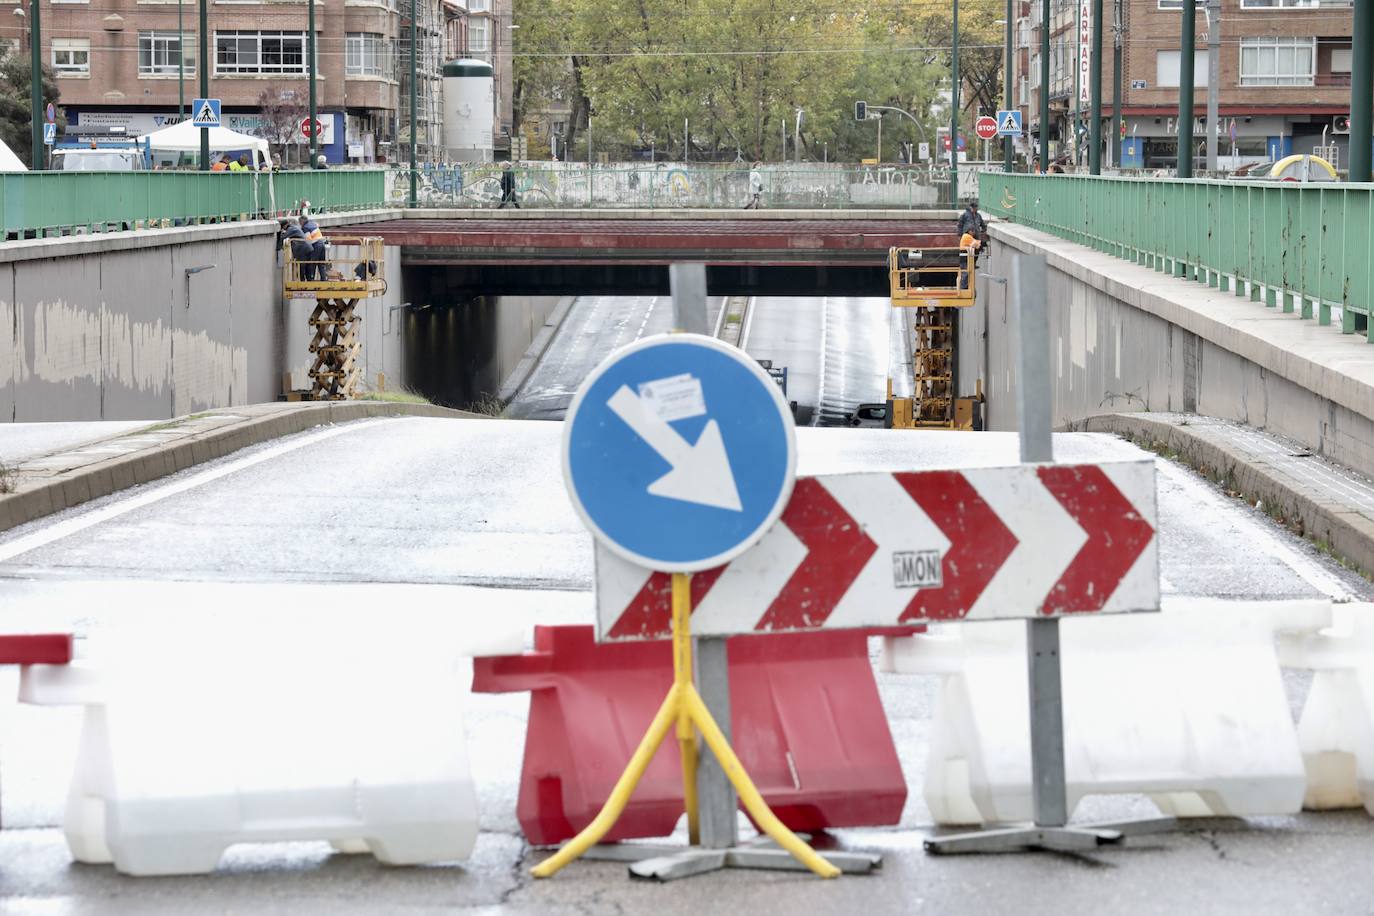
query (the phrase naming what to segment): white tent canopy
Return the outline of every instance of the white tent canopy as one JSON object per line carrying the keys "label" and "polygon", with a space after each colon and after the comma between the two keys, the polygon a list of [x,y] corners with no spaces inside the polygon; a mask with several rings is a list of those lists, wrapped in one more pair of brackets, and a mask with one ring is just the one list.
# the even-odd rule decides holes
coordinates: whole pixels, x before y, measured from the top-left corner
{"label": "white tent canopy", "polygon": [[13,151],[5,144],[3,140],[0,140],[0,172],[8,172],[27,171],[27,168]]}
{"label": "white tent canopy", "polygon": [[[270,149],[268,141],[246,134],[236,132],[224,127],[208,128],[210,151],[223,152],[238,150],[255,151],[254,168],[264,168],[270,161]],[[189,119],[140,137],[139,142],[147,141],[152,149],[196,152],[200,150],[201,131]]]}

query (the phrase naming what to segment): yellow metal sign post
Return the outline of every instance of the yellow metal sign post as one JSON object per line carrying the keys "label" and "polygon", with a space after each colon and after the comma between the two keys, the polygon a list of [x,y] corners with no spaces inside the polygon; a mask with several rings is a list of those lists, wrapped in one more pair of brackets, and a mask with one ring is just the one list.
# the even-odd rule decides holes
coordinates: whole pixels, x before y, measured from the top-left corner
{"label": "yellow metal sign post", "polygon": [[[692,663],[690,574],[674,573],[672,580],[674,682],[604,807],[590,825],[549,858],[531,870],[534,877],[550,877],[595,846],[617,821],[653,756],[670,729],[676,724],[684,779],[684,799],[692,844],[699,842],[696,782],[697,747],[695,733],[699,729],[752,819],[769,838],[815,874],[827,878],[837,877],[842,870],[815,852],[810,846],[780,822],[765,802],[700,697],[692,678]],[[727,852],[718,853],[723,865]],[[706,867],[720,867],[713,862]]]}

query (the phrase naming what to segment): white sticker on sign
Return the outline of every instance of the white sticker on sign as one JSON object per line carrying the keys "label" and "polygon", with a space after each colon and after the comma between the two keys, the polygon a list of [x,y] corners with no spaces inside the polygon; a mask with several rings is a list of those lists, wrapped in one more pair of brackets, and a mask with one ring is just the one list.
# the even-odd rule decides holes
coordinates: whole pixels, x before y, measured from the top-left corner
{"label": "white sticker on sign", "polygon": [[914,551],[894,551],[893,556],[893,570],[894,588],[916,588],[943,587],[941,550],[935,549]]}
{"label": "white sticker on sign", "polygon": [[638,385],[638,394],[645,408],[655,416],[666,422],[700,416],[707,413],[701,382],[689,373],[646,382]]}

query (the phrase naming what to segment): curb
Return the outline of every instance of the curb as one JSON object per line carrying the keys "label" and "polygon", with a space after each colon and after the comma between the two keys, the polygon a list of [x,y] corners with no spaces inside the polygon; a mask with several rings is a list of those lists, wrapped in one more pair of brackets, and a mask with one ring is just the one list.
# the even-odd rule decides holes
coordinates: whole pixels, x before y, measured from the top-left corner
{"label": "curb", "polygon": [[1090,432],[1110,432],[1148,448],[1163,446],[1176,453],[1181,461],[1252,503],[1260,499],[1269,514],[1303,537],[1325,545],[1339,558],[1348,562],[1366,576],[1374,576],[1374,519],[1332,498],[1314,495],[1315,491],[1303,482],[1259,457],[1215,440],[1193,427],[1127,414],[1112,414],[1089,418],[1074,426]]}
{"label": "curb", "polygon": [[531,343],[517,365],[503,383],[496,396],[503,407],[509,405],[519,393],[550,346],[568,315],[575,300],[576,296],[564,296],[559,302]]}
{"label": "curb", "polygon": [[177,419],[63,451],[18,461],[18,489],[0,497],[0,532],[78,505],[139,484],[144,484],[259,443],[321,426],[368,418],[409,416],[484,419],[478,415],[430,405],[364,401],[343,402],[275,403],[216,410]]}

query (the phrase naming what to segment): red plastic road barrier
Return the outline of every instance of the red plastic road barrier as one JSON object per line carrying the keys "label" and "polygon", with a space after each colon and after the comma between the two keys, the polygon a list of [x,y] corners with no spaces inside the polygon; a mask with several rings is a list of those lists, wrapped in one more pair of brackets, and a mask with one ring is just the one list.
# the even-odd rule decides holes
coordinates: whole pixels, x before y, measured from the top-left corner
{"label": "red plastic road barrier", "polygon": [[[728,640],[733,748],[769,805],[788,828],[801,831],[898,823],[908,793],[868,658],[867,630],[734,637]],[[532,691],[517,814],[526,837],[535,845],[552,845],[573,837],[598,814],[672,683],[671,643],[664,641],[596,644],[590,625],[535,628],[535,651],[521,655],[474,659],[474,690],[480,692]],[[682,779],[676,742],[668,740],[660,748],[607,841],[669,835],[683,812]]]}
{"label": "red plastic road barrier", "polygon": [[0,664],[68,664],[72,658],[72,637],[68,634],[35,634],[33,635],[0,635]]}

